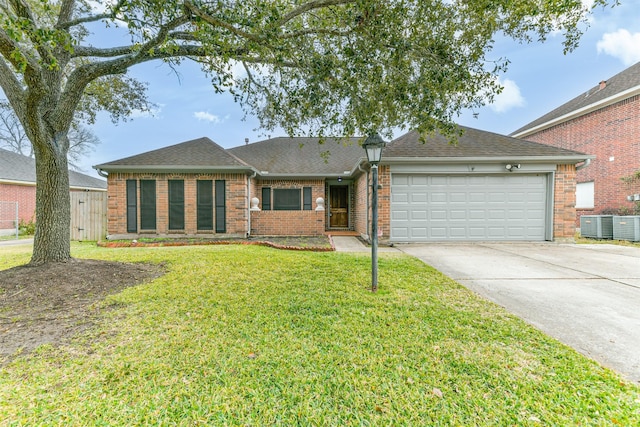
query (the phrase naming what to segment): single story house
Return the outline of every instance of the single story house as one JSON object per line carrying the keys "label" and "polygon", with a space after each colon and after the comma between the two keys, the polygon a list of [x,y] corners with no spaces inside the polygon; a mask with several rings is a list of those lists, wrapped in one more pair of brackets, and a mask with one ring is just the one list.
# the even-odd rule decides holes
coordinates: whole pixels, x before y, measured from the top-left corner
{"label": "single story house", "polygon": [[[633,212],[634,204],[640,200],[640,181],[637,177],[640,170],[640,61],[634,65],[607,79],[600,82],[572,99],[515,131],[512,136],[552,146],[584,152],[594,156],[594,160],[589,167],[579,170],[577,174],[577,197],[576,204],[578,219],[580,215],[607,214],[622,214],[626,212]],[[636,179],[624,180],[634,175]]]}
{"label": "single story house", "polygon": [[[114,238],[136,238],[143,235],[176,236],[318,235],[345,232],[369,238],[371,215],[371,173],[360,139],[275,138],[226,149],[207,138],[201,138],[95,166],[108,180],[108,234]],[[478,241],[538,241],[573,238],[575,231],[575,169],[592,157],[575,151],[540,144],[470,128],[463,128],[464,132],[455,146],[438,133],[421,142],[418,133],[410,132],[388,143],[379,166],[379,232],[381,242]]]}
{"label": "single story house", "polygon": [[[29,222],[35,220],[36,190],[36,174],[35,159],[0,148],[0,222],[0,229],[8,229],[15,228],[16,208],[17,203],[19,221]],[[85,191],[106,192],[108,183],[104,180],[71,170],[69,172],[70,191]]]}

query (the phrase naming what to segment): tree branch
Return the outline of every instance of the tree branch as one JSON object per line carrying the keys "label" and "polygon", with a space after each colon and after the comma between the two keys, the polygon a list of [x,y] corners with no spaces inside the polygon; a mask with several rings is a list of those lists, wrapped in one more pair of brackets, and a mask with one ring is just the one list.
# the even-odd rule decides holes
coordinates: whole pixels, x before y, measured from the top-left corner
{"label": "tree branch", "polygon": [[[22,84],[17,78],[14,72],[5,61],[0,58],[0,86],[12,105],[20,106],[24,104],[24,90]],[[23,112],[16,111],[16,115]]]}
{"label": "tree branch", "polygon": [[222,21],[213,17],[202,10],[196,6],[189,0],[185,0],[184,3],[186,9],[209,24],[215,27],[221,27],[228,30],[232,33],[242,38],[249,40],[255,41],[257,42],[262,40],[259,37],[239,29],[228,23]]}
{"label": "tree branch", "polygon": [[63,28],[61,24],[66,22],[70,20],[72,16],[75,4],[76,4],[76,0],[62,0],[56,26],[57,29],[61,29]]}
{"label": "tree branch", "polygon": [[289,33],[286,33],[278,37],[280,39],[289,39],[303,37],[311,35],[329,35],[333,36],[342,37],[351,35],[354,31],[353,29],[341,31],[341,30],[315,29],[310,28],[310,29],[301,30]]}
{"label": "tree branch", "polygon": [[107,48],[99,48],[91,46],[79,46],[75,47],[73,52],[71,56],[72,58],[81,57],[89,57],[108,58],[117,57],[134,53],[134,47],[130,45],[128,46],[123,46]]}
{"label": "tree branch", "polygon": [[[22,49],[20,47],[3,29],[0,29],[0,53],[16,70],[20,70],[26,67],[36,70],[40,68],[38,61]],[[19,52],[26,62],[26,64],[22,64],[19,58],[15,56],[14,52]]]}
{"label": "tree branch", "polygon": [[[114,19],[116,15],[120,9],[124,4],[127,0],[119,0],[117,4],[114,6],[110,12],[82,17],[73,20],[69,20],[63,21],[60,18],[55,28],[59,29],[66,30],[74,26],[79,25],[86,23],[98,21],[104,19]],[[65,3],[75,3],[76,0],[64,0]]]}
{"label": "tree branch", "polygon": [[276,26],[281,26],[287,23],[297,17],[309,11],[329,6],[344,4],[351,4],[357,2],[354,0],[314,0],[306,3],[293,10],[284,16],[281,20],[276,23]]}

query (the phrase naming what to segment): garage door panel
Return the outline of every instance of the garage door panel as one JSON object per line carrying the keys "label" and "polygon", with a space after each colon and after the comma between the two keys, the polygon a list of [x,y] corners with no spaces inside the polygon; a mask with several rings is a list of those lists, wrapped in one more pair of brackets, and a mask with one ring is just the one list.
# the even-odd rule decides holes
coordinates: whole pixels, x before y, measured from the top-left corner
{"label": "garage door panel", "polygon": [[546,189],[547,178],[544,174],[536,175],[506,174],[500,175],[437,175],[415,174],[393,174],[391,190],[391,239],[397,241],[465,240],[545,240],[546,204],[547,198]]}
{"label": "garage door panel", "polygon": [[403,186],[408,186],[409,184],[409,180],[410,176],[408,175],[407,175],[396,174],[392,175],[391,180],[392,185],[396,186],[405,185]]}
{"label": "garage door panel", "polygon": [[412,175],[410,180],[409,178],[408,182],[413,186],[427,186],[428,184],[428,176],[418,175]]}
{"label": "garage door panel", "polygon": [[409,201],[409,195],[407,192],[400,191],[396,192],[395,192],[391,195],[391,199],[392,203],[408,203]]}

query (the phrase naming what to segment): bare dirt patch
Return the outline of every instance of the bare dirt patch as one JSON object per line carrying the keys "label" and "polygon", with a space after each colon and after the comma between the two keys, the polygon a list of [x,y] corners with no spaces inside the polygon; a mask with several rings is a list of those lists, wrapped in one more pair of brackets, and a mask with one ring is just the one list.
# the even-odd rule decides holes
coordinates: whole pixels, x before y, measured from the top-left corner
{"label": "bare dirt patch", "polygon": [[74,259],[66,263],[54,263],[38,266],[22,266],[0,271],[0,366],[9,362],[18,354],[26,354],[43,344],[60,344],[93,325],[100,308],[99,302],[108,295],[161,276],[164,272],[161,266],[148,264],[131,264],[94,260]]}

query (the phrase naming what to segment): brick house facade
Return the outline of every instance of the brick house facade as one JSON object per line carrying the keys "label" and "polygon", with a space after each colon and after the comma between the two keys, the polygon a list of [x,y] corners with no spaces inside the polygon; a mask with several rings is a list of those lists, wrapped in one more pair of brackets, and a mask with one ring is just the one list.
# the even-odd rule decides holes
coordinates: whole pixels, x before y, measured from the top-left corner
{"label": "brick house facade", "polygon": [[576,178],[578,194],[577,223],[581,215],[624,213],[634,210],[634,203],[628,200],[629,196],[640,193],[640,180],[631,183],[623,182],[623,177],[630,177],[640,170],[640,62],[615,76],[603,81],[586,92],[514,132],[512,136],[544,144],[582,152],[595,156],[590,165],[577,171]]}
{"label": "brick house facade", "polygon": [[[143,235],[240,237],[284,235],[316,235],[348,232],[368,239],[371,226],[371,175],[364,151],[357,140],[318,143],[314,138],[277,138],[228,149],[224,149],[206,137],[94,167],[108,176],[108,234],[114,238],[135,238]],[[399,215],[394,200],[394,176],[405,176],[409,167],[417,171],[415,176],[493,176],[513,178],[543,176],[547,200],[540,203],[547,215],[540,222],[548,231],[535,239],[542,240],[572,238],[575,231],[575,167],[589,157],[573,151],[549,147],[465,127],[465,135],[454,148],[443,136],[434,137],[425,144],[411,133],[390,142],[385,149],[379,166],[378,227],[381,242],[403,242],[394,231],[394,216]],[[505,169],[505,163],[522,162],[522,169],[515,172]],[[210,218],[207,230],[197,226],[202,218]],[[202,202],[201,188],[206,188],[207,198],[215,203]],[[512,195],[522,198],[522,190],[513,190]]]}

